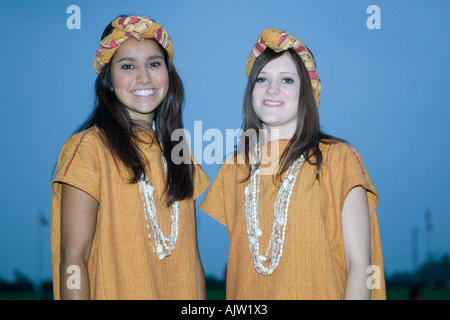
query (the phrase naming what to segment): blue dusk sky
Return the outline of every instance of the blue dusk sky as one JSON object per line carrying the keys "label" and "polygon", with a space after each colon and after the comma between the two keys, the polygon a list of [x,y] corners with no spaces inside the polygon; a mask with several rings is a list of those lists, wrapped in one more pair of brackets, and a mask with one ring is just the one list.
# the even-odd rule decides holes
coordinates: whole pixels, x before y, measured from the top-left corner
{"label": "blue dusk sky", "polygon": [[[241,105],[246,83],[245,69],[246,59],[260,32],[267,27],[283,29],[299,38],[313,51],[322,83],[320,114],[323,131],[346,140],[359,151],[380,196],[378,212],[386,271],[411,270],[415,262],[424,263],[429,247],[435,258],[450,251],[450,203],[448,196],[450,181],[449,70],[449,23],[450,1],[352,0],[339,1],[265,0],[118,1],[54,0],[26,1],[0,0],[0,12],[3,18],[0,57],[1,68],[0,89],[2,116],[0,120],[1,149],[0,166],[0,278],[11,280],[17,270],[35,281],[51,278],[50,226],[38,224],[39,213],[50,220],[52,175],[62,145],[93,109],[95,76],[93,60],[102,32],[107,24],[120,13],[148,15],[164,26],[171,36],[175,51],[175,65],[185,85],[184,125],[194,138],[194,123],[201,124],[201,130],[216,129],[220,132],[241,127]],[[198,209],[199,248],[206,274],[222,278],[227,259],[228,241],[226,228]],[[219,169],[220,163],[208,164],[201,155],[212,141],[197,135],[190,145],[199,152],[195,155],[212,181]],[[80,10],[79,29],[69,29],[72,12],[66,9],[75,4]],[[426,233],[425,213],[428,209],[431,214],[432,232],[429,238]],[[412,234],[415,229],[418,235],[417,260],[413,259]],[[380,20],[372,20],[374,12],[366,9],[373,5],[379,6]],[[379,23],[379,29],[370,29],[366,21]]]}

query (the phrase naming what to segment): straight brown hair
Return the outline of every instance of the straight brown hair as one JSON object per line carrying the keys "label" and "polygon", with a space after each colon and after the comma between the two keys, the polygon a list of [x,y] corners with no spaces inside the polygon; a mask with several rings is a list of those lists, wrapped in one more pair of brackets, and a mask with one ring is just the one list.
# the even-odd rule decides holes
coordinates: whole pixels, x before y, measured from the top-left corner
{"label": "straight brown hair", "polygon": [[[293,60],[296,66],[300,79],[300,95],[298,105],[298,114],[296,130],[280,158],[280,165],[277,175],[279,179],[282,174],[286,172],[290,165],[303,155],[307,162],[317,167],[316,174],[318,180],[322,161],[322,153],[319,147],[320,142],[328,144],[340,142],[344,142],[341,139],[328,135],[321,131],[320,126],[318,109],[314,95],[309,75],[303,62],[296,52],[291,49],[278,53],[267,47],[264,52],[255,59],[253,66],[249,75],[243,101],[243,125],[242,127],[244,135],[247,130],[255,130],[258,141],[259,139],[259,129],[262,129],[262,122],[255,113],[252,101],[252,94],[257,79],[260,72],[266,64],[284,54],[288,54]],[[246,164],[251,169],[249,162],[250,145],[246,143],[245,138],[240,140],[243,145],[238,146],[236,150],[242,150]],[[250,177],[250,172],[245,181]]]}

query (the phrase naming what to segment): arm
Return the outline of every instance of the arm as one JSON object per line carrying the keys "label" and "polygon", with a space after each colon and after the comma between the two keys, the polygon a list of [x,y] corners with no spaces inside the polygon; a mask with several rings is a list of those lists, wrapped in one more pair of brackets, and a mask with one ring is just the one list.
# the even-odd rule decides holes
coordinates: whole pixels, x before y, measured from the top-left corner
{"label": "arm", "polygon": [[[89,299],[90,295],[88,269],[88,261],[96,224],[98,203],[93,197],[79,189],[63,183],[61,197],[61,249],[60,272],[60,285],[61,299]],[[79,279],[80,289],[68,286],[67,279],[72,284]],[[71,266],[75,266],[77,271],[79,271],[80,279],[69,278],[75,275]],[[67,273],[70,269],[73,272]]]}
{"label": "arm", "polygon": [[368,278],[367,269],[371,264],[370,222],[370,217],[366,192],[362,187],[355,187],[348,194],[343,206],[342,215],[342,225],[345,254],[345,258],[347,271],[344,299],[371,299],[371,291],[367,286],[366,282]]}

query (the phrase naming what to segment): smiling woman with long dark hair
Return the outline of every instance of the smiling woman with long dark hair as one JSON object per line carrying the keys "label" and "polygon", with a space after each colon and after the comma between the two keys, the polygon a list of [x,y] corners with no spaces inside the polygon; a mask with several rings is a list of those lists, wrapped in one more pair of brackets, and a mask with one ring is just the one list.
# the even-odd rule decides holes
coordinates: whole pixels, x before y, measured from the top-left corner
{"label": "smiling woman with long dark hair", "polygon": [[91,115],[62,148],[53,183],[52,224],[51,232],[54,288],[55,298],[68,299],[189,299],[206,298],[204,274],[198,251],[196,235],[195,200],[208,186],[209,180],[200,167],[193,162],[190,154],[178,154],[181,159],[172,159],[172,151],[176,145],[185,141],[172,141],[171,135],[174,130],[182,129],[183,85],[173,65],[174,54],[171,39],[163,27],[146,16],[118,16],[105,30],[94,60],[94,68],[98,75],[95,84],[97,103]]}

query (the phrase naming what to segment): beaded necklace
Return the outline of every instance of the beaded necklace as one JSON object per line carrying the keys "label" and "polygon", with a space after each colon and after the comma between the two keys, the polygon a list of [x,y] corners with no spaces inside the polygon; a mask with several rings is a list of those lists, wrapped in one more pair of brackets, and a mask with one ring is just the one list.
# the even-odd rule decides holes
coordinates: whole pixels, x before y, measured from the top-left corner
{"label": "beaded necklace", "polygon": [[[246,202],[245,211],[247,226],[247,232],[249,243],[249,247],[252,257],[254,267],[257,272],[264,275],[271,275],[278,264],[282,256],[288,213],[289,203],[293,188],[301,167],[304,161],[303,155],[292,164],[291,164],[286,173],[278,193],[276,201],[274,205],[274,213],[271,236],[269,242],[265,255],[259,255],[259,238],[262,234],[260,227],[259,206],[258,206],[260,187],[260,168],[256,169],[256,163],[251,163],[252,171],[249,183],[245,189]],[[257,144],[257,155],[259,155],[259,147]],[[266,267],[262,263],[270,264]],[[270,257],[268,252],[272,249]]]}
{"label": "beaded necklace", "polygon": [[[153,194],[155,189],[149,182],[145,174],[142,175],[139,181],[139,185],[142,198],[149,239],[151,243],[154,253],[158,255],[159,259],[161,260],[170,255],[175,248],[177,240],[179,215],[179,202],[177,201],[172,204],[169,208],[172,222],[170,235],[166,238],[159,226],[157,219],[157,214]],[[167,172],[167,164],[165,159],[161,152],[161,154],[166,174]],[[152,234],[153,236],[153,242],[152,239]]]}

